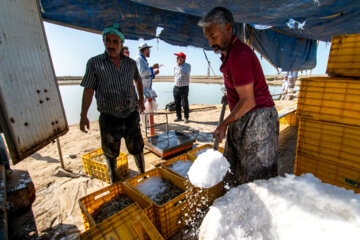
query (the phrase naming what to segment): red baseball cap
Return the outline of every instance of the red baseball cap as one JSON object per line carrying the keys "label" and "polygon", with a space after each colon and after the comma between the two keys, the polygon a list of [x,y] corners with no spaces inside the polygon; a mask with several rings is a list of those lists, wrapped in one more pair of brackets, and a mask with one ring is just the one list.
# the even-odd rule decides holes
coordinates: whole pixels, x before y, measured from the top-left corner
{"label": "red baseball cap", "polygon": [[182,52],[178,53],[173,54],[179,57],[183,57],[182,58],[186,59],[186,55]]}

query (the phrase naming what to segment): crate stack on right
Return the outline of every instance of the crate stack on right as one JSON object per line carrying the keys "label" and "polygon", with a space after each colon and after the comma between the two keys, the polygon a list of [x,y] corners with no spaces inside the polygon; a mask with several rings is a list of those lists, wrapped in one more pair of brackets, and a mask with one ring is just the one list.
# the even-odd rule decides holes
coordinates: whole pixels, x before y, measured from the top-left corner
{"label": "crate stack on right", "polygon": [[297,110],[297,114],[300,119],[299,125],[296,158],[294,171],[297,176],[306,173],[311,173],[324,182],[353,190],[356,194],[360,192],[360,34],[353,34],[333,37],[330,52],[327,69],[328,77],[314,77],[301,80],[300,90]]}

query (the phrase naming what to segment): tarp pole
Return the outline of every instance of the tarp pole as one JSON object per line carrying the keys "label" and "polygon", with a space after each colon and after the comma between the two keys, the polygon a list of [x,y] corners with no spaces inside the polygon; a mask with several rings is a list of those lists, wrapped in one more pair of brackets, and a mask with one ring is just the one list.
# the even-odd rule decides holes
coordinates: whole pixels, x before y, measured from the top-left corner
{"label": "tarp pole", "polygon": [[63,162],[63,158],[60,144],[59,138],[56,138],[57,145],[59,156],[60,161],[62,169],[66,170],[65,169],[64,164]]}

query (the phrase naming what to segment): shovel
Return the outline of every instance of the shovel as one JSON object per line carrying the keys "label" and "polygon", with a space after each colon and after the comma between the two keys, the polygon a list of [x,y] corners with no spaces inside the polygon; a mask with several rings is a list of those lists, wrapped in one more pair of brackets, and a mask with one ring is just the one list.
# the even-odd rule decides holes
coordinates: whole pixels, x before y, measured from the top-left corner
{"label": "shovel", "polygon": [[[219,120],[218,125],[223,121],[226,108],[227,102],[225,101],[223,101],[222,107]],[[219,136],[218,134],[215,138],[215,139],[213,147],[214,150],[217,150],[219,145],[220,139],[219,140]]]}

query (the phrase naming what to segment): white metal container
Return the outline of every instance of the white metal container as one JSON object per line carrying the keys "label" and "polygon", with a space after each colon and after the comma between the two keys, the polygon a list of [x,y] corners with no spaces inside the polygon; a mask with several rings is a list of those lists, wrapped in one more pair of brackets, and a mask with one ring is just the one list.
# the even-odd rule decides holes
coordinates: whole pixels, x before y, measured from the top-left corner
{"label": "white metal container", "polygon": [[15,164],[46,145],[54,139],[64,134],[68,131],[68,126],[59,90],[56,80],[45,35],[39,7],[37,0],[20,0],[16,1],[8,0],[0,0],[0,125],[6,139],[13,163]]}

